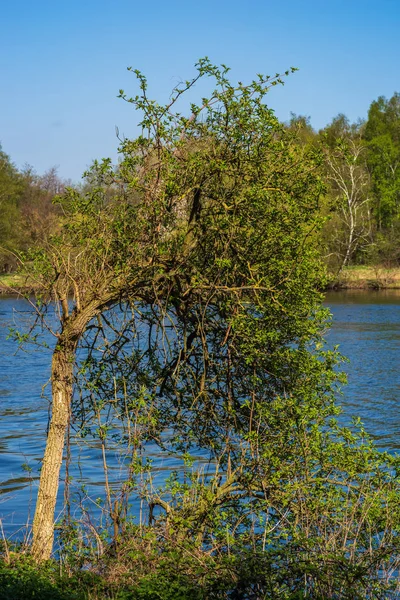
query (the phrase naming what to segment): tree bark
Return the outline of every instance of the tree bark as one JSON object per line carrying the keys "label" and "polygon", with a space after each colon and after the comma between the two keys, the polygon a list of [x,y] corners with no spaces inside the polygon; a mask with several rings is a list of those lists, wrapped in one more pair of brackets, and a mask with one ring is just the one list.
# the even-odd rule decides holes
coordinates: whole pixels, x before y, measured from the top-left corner
{"label": "tree bark", "polygon": [[73,389],[73,373],[77,344],[91,319],[97,315],[111,299],[111,295],[90,303],[82,310],[74,312],[68,317],[68,305],[64,309],[63,327],[53,354],[51,374],[52,386],[52,412],[41,472],[35,514],[33,522],[33,537],[31,552],[36,561],[48,560],[51,556],[54,539],[54,516],[59,484],[59,476],[63,458],[63,452],[71,405]]}
{"label": "tree bark", "polygon": [[53,355],[52,364],[52,413],[44,456],[42,464],[38,494],[33,526],[33,540],[31,551],[36,561],[48,560],[51,555],[54,539],[54,515],[59,483],[59,475],[62,463],[65,435],[68,425],[73,383],[73,371],[76,343],[72,340],[61,340],[60,340]]}

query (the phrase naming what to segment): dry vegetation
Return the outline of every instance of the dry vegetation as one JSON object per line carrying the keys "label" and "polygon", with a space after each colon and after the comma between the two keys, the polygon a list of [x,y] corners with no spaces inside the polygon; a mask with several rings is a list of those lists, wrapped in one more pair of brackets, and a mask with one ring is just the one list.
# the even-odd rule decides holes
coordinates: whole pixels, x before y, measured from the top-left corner
{"label": "dry vegetation", "polygon": [[329,287],[336,289],[400,289],[400,268],[388,268],[381,266],[352,266],[344,269],[337,279],[332,279]]}

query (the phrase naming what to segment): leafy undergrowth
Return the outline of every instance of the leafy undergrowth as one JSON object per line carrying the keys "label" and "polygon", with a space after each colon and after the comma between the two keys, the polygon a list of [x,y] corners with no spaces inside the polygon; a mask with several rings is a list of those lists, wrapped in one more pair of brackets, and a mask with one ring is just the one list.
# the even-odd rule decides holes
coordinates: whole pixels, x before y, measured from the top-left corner
{"label": "leafy undergrowth", "polygon": [[[217,589],[225,578],[211,571],[214,559],[207,560],[204,555],[157,546],[155,537],[151,534],[126,540],[117,551],[114,544],[105,548],[101,556],[96,556],[90,545],[83,549],[60,549],[59,558],[37,564],[29,554],[29,548],[23,547],[15,548],[15,553],[3,543],[0,556],[0,600],[104,600],[182,600],[186,599],[201,600],[226,597],[225,593],[227,581],[223,581],[223,589]],[[211,588],[217,592],[216,596]]]}
{"label": "leafy undergrowth", "polygon": [[262,552],[241,548],[238,552],[214,554],[197,549],[186,544],[166,543],[151,534],[124,541],[119,550],[112,545],[105,549],[104,553],[96,558],[92,552],[71,552],[66,556],[37,565],[25,550],[21,552],[4,552],[0,560],[0,600],[236,600],[328,600],[394,600],[398,598],[396,590],[367,579],[364,571],[343,556],[331,554],[328,561],[288,544],[279,548],[267,548]]}
{"label": "leafy undergrowth", "polygon": [[186,577],[172,570],[168,572],[157,572],[144,577],[135,585],[130,582],[133,576],[128,573],[122,574],[115,580],[115,568],[111,566],[110,574],[106,572],[102,574],[88,571],[76,571],[68,574],[57,561],[49,561],[39,566],[35,564],[31,558],[22,555],[13,557],[8,563],[0,559],[0,600],[30,600],[34,598],[38,600],[100,600],[104,599],[117,600],[183,600],[187,598],[202,600],[208,597]]}

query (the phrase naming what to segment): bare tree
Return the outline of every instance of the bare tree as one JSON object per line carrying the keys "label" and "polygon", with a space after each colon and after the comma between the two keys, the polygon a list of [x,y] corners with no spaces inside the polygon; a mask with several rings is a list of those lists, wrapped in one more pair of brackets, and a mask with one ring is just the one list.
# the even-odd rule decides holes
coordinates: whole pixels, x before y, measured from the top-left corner
{"label": "bare tree", "polygon": [[339,265],[338,274],[350,262],[352,257],[360,245],[367,245],[370,241],[371,227],[369,190],[370,184],[368,172],[365,165],[364,158],[366,148],[360,137],[349,133],[343,138],[339,139],[333,148],[328,146],[324,149],[327,172],[327,178],[330,183],[330,189],[336,210],[336,216],[341,226],[336,229],[334,236],[334,246],[333,253],[339,257]]}

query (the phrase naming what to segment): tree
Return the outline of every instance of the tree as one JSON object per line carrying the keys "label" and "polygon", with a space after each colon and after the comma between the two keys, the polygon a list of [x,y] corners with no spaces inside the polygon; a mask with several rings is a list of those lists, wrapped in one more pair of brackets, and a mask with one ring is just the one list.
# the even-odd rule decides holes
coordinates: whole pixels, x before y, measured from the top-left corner
{"label": "tree", "polygon": [[304,145],[309,144],[316,144],[318,139],[316,133],[311,124],[311,119],[309,116],[301,115],[296,115],[295,113],[291,113],[291,118],[287,125],[289,129],[296,133],[300,143]]}
{"label": "tree", "polygon": [[351,125],[343,115],[339,115],[323,133],[323,140],[327,179],[330,184],[330,193],[335,213],[331,226],[334,230],[331,253],[335,254],[339,260],[338,274],[347,265],[360,246],[370,244],[371,238],[370,199],[369,195],[370,185],[368,173],[366,166],[366,150],[365,145],[361,138],[363,124]]}
{"label": "tree", "polygon": [[395,93],[390,100],[380,97],[371,104],[363,136],[368,143],[368,153],[367,158],[368,166],[371,176],[374,199],[374,211],[376,215],[378,230],[385,230],[394,224],[395,220],[399,220],[400,200],[400,95]]}
{"label": "tree", "polygon": [[[167,392],[175,403],[193,403],[193,393],[202,407],[202,415],[211,418],[204,383],[210,377],[208,369],[222,369],[220,362],[207,356],[208,335],[213,336],[224,350],[223,370],[232,359],[244,368],[242,383],[268,371],[265,402],[279,392],[288,394],[297,385],[295,375],[310,355],[303,346],[317,335],[320,320],[318,287],[322,276],[315,252],[306,240],[318,222],[316,211],[322,184],[314,172],[314,163],[320,159],[314,150],[305,155],[293,141],[293,134],[284,129],[262,100],[270,87],[282,82],[280,78],[260,77],[249,85],[232,86],[227,77],[228,68],[215,68],[205,59],[197,63],[198,76],[175,89],[171,100],[165,107],[147,99],[147,80],[137,71],[142,94],[133,98],[122,97],[143,113],[142,133],[136,140],[123,140],[120,150],[123,161],[114,169],[109,160],[95,164],[88,175],[92,188],[86,195],[70,189],[60,201],[64,215],[62,230],[36,258],[36,275],[42,290],[37,308],[39,319],[44,318],[42,303],[51,298],[59,305],[60,317],[52,363],[52,414],[42,467],[34,522],[32,552],[38,560],[49,558],[53,541],[54,511],[65,436],[71,404],[75,354],[86,328],[105,312],[124,300],[134,307],[134,313],[143,312],[142,306],[157,307],[159,314],[173,318],[187,352],[194,347],[203,365],[190,370],[183,351],[162,367],[162,381],[156,384],[156,394],[162,399]],[[186,117],[172,111],[182,95],[201,77],[214,77],[216,90]],[[220,391],[215,405],[231,403],[230,427],[249,427],[249,406],[241,407],[241,394],[225,381],[227,396]],[[180,362],[197,377],[179,393],[171,382]],[[194,420],[176,421],[189,438]],[[248,374],[247,362],[251,365],[253,375]],[[218,446],[216,429],[212,441]],[[242,389],[248,399],[250,389]]]}
{"label": "tree", "polygon": [[[137,493],[149,502],[149,530],[157,545],[155,556],[164,558],[171,547],[174,564],[188,550],[190,578],[200,569],[207,569],[207,579],[240,597],[265,597],[365,598],[393,583],[381,582],[382,574],[396,569],[398,542],[395,529],[399,514],[397,464],[393,458],[379,455],[362,430],[354,434],[336,424],[335,392],[340,381],[337,352],[324,350],[322,335],[328,312],[321,307],[324,271],[318,256],[315,232],[321,224],[317,206],[324,187],[319,176],[323,157],[313,144],[300,145],[296,130],[283,126],[264,102],[268,89],[282,80],[260,76],[248,85],[231,85],[226,67],[216,68],[207,59],[199,61],[196,76],[175,89],[166,106],[148,99],[146,79],[137,71],[141,93],[133,98],[120,95],[143,113],[141,136],[120,142],[121,163],[114,168],[109,160],[94,164],[87,176],[90,185],[85,193],[70,189],[59,199],[64,217],[60,230],[36,256],[34,267],[41,293],[35,306],[39,322],[51,328],[56,338],[52,366],[52,414],[41,474],[34,522],[32,551],[38,562],[51,556],[54,531],[54,509],[65,436],[71,413],[82,420],[83,427],[96,425],[105,465],[109,429],[118,421],[125,424],[132,471],[140,467],[149,439],[162,451],[179,456],[185,466],[182,479],[172,474],[162,490],[150,485]],[[113,522],[113,547],[119,561],[131,539],[121,528],[121,504],[106,481],[107,506]],[[202,77],[214,78],[215,90],[186,116],[177,110],[180,99]],[[56,327],[46,320],[46,300],[54,299],[60,315]],[[210,469],[206,472],[194,466],[193,454],[203,451]],[[81,384],[82,397],[73,399],[73,383]]]}
{"label": "tree", "polygon": [[20,171],[13,165],[8,156],[0,148],[0,271],[15,271],[19,265],[22,255],[27,249],[38,243],[57,229],[57,210],[52,201],[55,195],[63,190],[65,186],[57,176],[56,169],[51,169],[42,176],[37,175],[30,166],[26,166]]}
{"label": "tree", "polygon": [[66,184],[58,177],[56,168],[51,168],[41,176],[37,174],[31,166],[26,165],[20,174],[22,186],[20,197],[18,203],[20,214],[20,220],[25,233],[24,237],[21,241],[19,250],[25,251],[29,248],[42,243],[46,238],[57,230],[60,209],[53,203],[53,199],[64,191]]}
{"label": "tree", "polygon": [[15,264],[13,253],[17,250],[21,235],[18,202],[22,189],[22,183],[20,175],[15,167],[10,160],[9,156],[2,151],[0,145],[0,271],[9,271]]}

